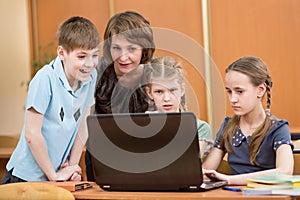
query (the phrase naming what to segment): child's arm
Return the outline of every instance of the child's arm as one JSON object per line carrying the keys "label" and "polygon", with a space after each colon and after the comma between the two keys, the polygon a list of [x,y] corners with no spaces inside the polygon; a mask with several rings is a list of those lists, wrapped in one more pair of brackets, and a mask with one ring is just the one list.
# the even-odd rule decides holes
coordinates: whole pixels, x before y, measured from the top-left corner
{"label": "child's arm", "polygon": [[206,141],[200,140],[199,143],[200,153],[200,157],[203,158],[205,151],[207,147],[207,145]]}
{"label": "child's arm", "polygon": [[72,165],[78,164],[80,160],[82,152],[87,140],[88,136],[87,124],[86,119],[87,117],[90,113],[91,108],[89,107],[88,107],[85,112],[80,125],[73,145],[71,150],[70,155],[69,164]]}
{"label": "child's arm", "polygon": [[225,154],[222,150],[215,147],[213,147],[209,153],[202,166],[202,168],[207,169],[209,169],[216,170],[220,164]]}
{"label": "child's arm", "polygon": [[58,174],[56,172],[52,164],[48,154],[45,141],[41,131],[44,116],[36,111],[35,109],[31,108],[29,108],[26,112],[26,118],[25,127],[26,125],[25,136],[26,140],[28,143],[32,153],[36,161],[39,165],[50,181],[55,181],[59,179],[62,180],[66,180],[71,177],[72,174],[77,171],[80,171],[80,168],[77,166],[71,166],[66,169],[62,172]]}
{"label": "child's arm", "polygon": [[[294,164],[292,151],[290,145],[286,144],[283,144],[277,149],[276,154],[276,168],[274,169],[267,170],[256,172],[246,174],[232,175],[227,175],[221,174],[217,172],[214,170],[205,170],[205,172],[209,177],[213,177],[222,180],[227,180],[229,184],[234,185],[246,185],[247,183],[247,179],[258,176],[263,175],[265,175],[277,173],[292,174],[293,172],[293,168]],[[206,169],[210,169],[212,168],[208,168]]]}

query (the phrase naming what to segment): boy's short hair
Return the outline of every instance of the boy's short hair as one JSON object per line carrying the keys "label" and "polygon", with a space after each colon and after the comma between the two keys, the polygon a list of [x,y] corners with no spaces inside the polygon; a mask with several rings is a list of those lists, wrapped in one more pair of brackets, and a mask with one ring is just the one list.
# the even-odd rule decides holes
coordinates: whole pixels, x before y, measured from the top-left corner
{"label": "boy's short hair", "polygon": [[75,16],[70,18],[61,24],[58,29],[57,34],[58,44],[62,46],[68,53],[76,48],[91,49],[95,49],[100,44],[100,40],[99,33],[95,25],[89,20],[85,18],[79,16]]}

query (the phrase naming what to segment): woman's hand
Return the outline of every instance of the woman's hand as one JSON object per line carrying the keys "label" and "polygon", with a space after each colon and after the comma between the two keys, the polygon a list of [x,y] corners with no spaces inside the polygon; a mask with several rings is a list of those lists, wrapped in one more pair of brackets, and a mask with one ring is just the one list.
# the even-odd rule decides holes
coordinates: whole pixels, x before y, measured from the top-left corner
{"label": "woman's hand", "polygon": [[[121,77],[119,78],[119,82],[121,85],[122,86],[126,88],[135,88],[140,82],[141,84],[141,79],[143,75],[144,71],[144,66],[145,65],[141,64],[131,71],[125,74]],[[142,84],[144,84],[143,82]]]}

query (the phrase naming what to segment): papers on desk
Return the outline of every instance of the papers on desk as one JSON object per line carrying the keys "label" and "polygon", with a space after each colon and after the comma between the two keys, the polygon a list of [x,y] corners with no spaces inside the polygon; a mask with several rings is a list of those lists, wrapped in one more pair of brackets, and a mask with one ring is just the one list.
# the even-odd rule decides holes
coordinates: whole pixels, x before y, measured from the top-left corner
{"label": "papers on desk", "polygon": [[272,194],[277,195],[285,195],[296,196],[300,196],[300,176],[298,175],[275,174],[274,174],[271,175],[261,176],[253,178],[247,180],[247,188],[242,189],[243,195],[268,195]]}
{"label": "papers on desk", "polygon": [[251,188],[262,187],[267,187],[278,186],[278,188],[279,190],[281,185],[282,187],[282,189],[287,189],[288,184],[291,188],[294,188],[300,186],[300,175],[296,175],[278,174],[271,174],[269,175],[260,176],[253,178],[251,178],[247,180],[247,187],[253,187]]}
{"label": "papers on desk", "polygon": [[300,187],[293,189],[278,189],[270,190],[266,189],[250,188],[243,188],[242,190],[242,194],[245,195],[283,195],[296,196],[300,196]]}

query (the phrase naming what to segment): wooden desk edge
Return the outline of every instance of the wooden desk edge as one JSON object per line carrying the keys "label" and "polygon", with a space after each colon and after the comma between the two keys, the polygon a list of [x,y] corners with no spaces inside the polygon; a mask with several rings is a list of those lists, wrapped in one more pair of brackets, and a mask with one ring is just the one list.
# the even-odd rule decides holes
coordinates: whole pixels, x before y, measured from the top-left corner
{"label": "wooden desk edge", "polygon": [[223,200],[240,199],[263,200],[271,199],[286,200],[292,199],[290,196],[280,195],[252,196],[246,196],[242,195],[242,192],[237,192],[227,191],[220,188],[218,189],[212,190],[205,192],[129,192],[105,191],[100,188],[96,183],[91,183],[94,187],[89,189],[73,192],[72,193],[76,200],[98,199],[115,200],[119,199],[126,200],[136,199],[143,200],[184,200],[188,199],[193,200],[206,199]]}
{"label": "wooden desk edge", "polygon": [[0,150],[0,158],[10,158],[10,157],[13,152],[15,148],[16,147],[1,147]]}

